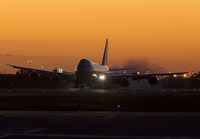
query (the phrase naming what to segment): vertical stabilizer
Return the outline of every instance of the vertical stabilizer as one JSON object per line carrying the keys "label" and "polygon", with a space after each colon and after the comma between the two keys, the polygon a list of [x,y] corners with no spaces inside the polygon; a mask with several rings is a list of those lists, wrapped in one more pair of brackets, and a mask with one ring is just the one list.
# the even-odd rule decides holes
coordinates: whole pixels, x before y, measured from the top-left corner
{"label": "vertical stabilizer", "polygon": [[104,52],[102,61],[102,65],[107,65],[107,60],[108,46],[108,39],[106,39],[106,42]]}

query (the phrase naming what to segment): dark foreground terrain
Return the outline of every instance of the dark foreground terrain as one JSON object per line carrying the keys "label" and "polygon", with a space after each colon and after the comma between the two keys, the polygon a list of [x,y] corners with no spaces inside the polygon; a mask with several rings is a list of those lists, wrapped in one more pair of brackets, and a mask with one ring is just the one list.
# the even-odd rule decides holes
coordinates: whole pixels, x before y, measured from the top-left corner
{"label": "dark foreground terrain", "polygon": [[54,139],[67,138],[71,139],[78,138],[85,138],[83,139],[92,138],[121,138],[119,139],[133,138],[137,139],[139,138],[144,139],[149,138],[153,139],[162,138],[166,139],[167,138],[179,139],[186,138],[200,138],[200,113],[150,113],[142,112],[144,113],[128,112],[107,112],[103,111],[99,112],[63,112],[55,111],[51,112],[37,111],[32,112],[16,111],[9,112],[7,111],[0,111],[0,138],[11,139],[17,138],[24,139]]}
{"label": "dark foreground terrain", "polygon": [[200,112],[200,94],[199,90],[192,90],[188,91],[182,90],[183,91],[177,90],[169,90],[165,91],[161,90],[123,90],[119,91],[113,90],[86,90],[82,91],[76,90],[32,90],[18,90],[0,90],[0,110],[24,110],[28,111],[32,110],[37,111],[73,111],[123,111],[146,112]]}
{"label": "dark foreground terrain", "polygon": [[4,90],[0,90],[0,138],[11,139],[19,138],[22,139],[48,139],[67,138],[72,139],[77,138],[81,138],[85,139],[92,138],[96,139],[101,138],[117,138],[124,139],[128,138],[143,139],[149,138],[153,139],[160,138],[178,138],[200,138],[200,94],[199,90],[86,90],[82,91],[78,90],[51,90],[31,89],[27,90],[15,89],[6,89]]}

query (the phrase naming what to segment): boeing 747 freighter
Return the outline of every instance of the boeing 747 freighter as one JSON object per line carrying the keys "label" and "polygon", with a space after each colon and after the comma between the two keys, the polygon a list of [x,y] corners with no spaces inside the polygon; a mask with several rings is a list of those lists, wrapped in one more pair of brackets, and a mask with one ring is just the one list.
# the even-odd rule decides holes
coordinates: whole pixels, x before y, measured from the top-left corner
{"label": "boeing 747 freighter", "polygon": [[147,79],[151,85],[153,85],[157,84],[157,76],[176,75],[186,74],[187,72],[170,73],[166,73],[146,74],[136,74],[138,73],[127,74],[111,73],[112,71],[123,70],[127,70],[131,68],[109,68],[107,65],[107,61],[108,55],[107,57],[108,49],[108,39],[106,39],[106,42],[102,60],[101,64],[92,63],[90,60],[86,59],[81,59],[78,63],[75,70],[75,73],[65,72],[61,70],[55,70],[51,71],[47,70],[37,69],[7,64],[10,66],[21,70],[25,70],[30,72],[30,76],[37,74],[49,74],[53,76],[57,76],[71,79],[74,83],[74,87],[77,88],[81,88],[85,87],[90,88],[112,88],[117,86],[122,87],[126,87],[130,84],[128,78],[133,78],[131,79],[136,80]]}

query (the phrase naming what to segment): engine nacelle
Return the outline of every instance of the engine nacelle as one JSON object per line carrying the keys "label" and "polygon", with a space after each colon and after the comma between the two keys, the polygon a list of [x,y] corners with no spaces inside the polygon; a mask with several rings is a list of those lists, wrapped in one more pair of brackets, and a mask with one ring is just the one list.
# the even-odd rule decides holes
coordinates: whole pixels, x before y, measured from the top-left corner
{"label": "engine nacelle", "polygon": [[158,82],[156,77],[154,76],[150,77],[148,79],[149,84],[154,85],[156,85]]}
{"label": "engine nacelle", "polygon": [[31,72],[29,75],[29,76],[31,80],[35,80],[39,78],[40,75],[34,72]]}
{"label": "engine nacelle", "polygon": [[127,78],[121,78],[120,81],[120,85],[123,87],[128,87],[129,86],[129,82]]}

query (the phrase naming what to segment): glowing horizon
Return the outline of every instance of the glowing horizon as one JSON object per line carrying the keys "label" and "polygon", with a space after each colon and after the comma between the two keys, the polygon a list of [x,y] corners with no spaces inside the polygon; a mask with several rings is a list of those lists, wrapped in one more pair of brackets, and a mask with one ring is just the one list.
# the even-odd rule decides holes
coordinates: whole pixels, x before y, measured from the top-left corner
{"label": "glowing horizon", "polygon": [[[60,0],[55,1],[53,0],[8,0],[4,1],[0,1],[0,54],[10,54],[19,57],[23,56],[32,57],[47,57],[44,63],[40,62],[40,64],[46,64],[46,62],[53,67],[59,66],[51,60],[64,58],[59,64],[64,67],[65,62],[68,64],[76,65],[79,58],[86,58],[90,59],[94,62],[99,62],[102,56],[104,47],[105,39],[109,37],[109,56],[108,61],[110,65],[114,61],[118,61],[122,62],[131,59],[141,59],[146,56],[150,62],[165,66],[168,71],[178,71],[199,70],[200,65],[198,64],[200,57],[199,53],[200,49],[200,40],[198,37],[200,34],[200,7],[199,9],[200,1],[196,0],[191,1],[187,0],[151,0],[153,1],[145,0],[138,1],[134,0],[112,0],[108,1],[104,0],[99,1],[85,0],[86,1],[76,0],[72,1]],[[7,59],[1,55],[0,62],[1,67],[8,62],[16,64],[25,64],[21,61],[17,61],[19,58],[11,58]],[[72,70],[72,66],[66,68],[66,70]]]}

